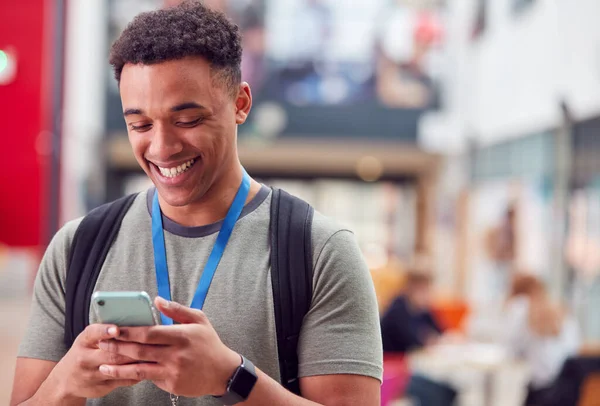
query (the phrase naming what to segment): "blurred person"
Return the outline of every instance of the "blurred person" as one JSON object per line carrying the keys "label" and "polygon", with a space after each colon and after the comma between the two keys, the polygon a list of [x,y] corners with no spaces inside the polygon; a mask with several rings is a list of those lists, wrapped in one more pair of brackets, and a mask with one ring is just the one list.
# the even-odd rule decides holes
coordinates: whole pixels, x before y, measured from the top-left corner
{"label": "blurred person", "polygon": [[[421,349],[427,346],[436,344],[444,331],[436,320],[431,310],[433,293],[432,292],[433,277],[431,271],[420,261],[407,271],[403,293],[397,297],[382,318],[381,323],[384,353],[406,353]],[[419,402],[418,404],[424,406],[439,406],[452,405],[456,397],[456,391],[448,385],[443,383],[434,381],[424,376],[414,374],[411,379],[406,390],[407,396]]]}
{"label": "blurred person", "polygon": [[517,241],[517,227],[518,225],[516,204],[511,203],[506,209],[499,224],[488,231],[486,238],[486,247],[489,255],[492,260],[499,264],[504,264],[506,269],[510,269],[516,257]]}
{"label": "blurred person", "polygon": [[[90,311],[90,323],[69,348],[65,338],[66,278],[70,254],[81,219],[67,223],[52,240],[37,274],[29,325],[19,351],[11,404],[32,405],[92,405],[163,405],[168,404],[205,405],[232,404],[243,401],[245,405],[379,405],[382,357],[376,298],[368,270],[353,234],[315,211],[311,225],[314,279],[310,309],[303,319],[297,350],[300,398],[278,383],[280,370],[272,292],[270,252],[271,189],[252,180],[241,166],[237,152],[237,128],[247,120],[253,102],[250,87],[239,78],[242,50],[239,29],[222,14],[190,0],[172,8],[138,14],[112,46],[110,59],[119,87],[129,138],[135,157],[155,187],[134,196],[93,287],[95,291],[145,290],[153,295],[166,286],[168,300],[157,296],[155,302],[165,325],[146,327],[121,327],[97,323],[97,316]],[[222,254],[202,310],[184,305],[197,300],[196,285],[224,223],[234,229],[228,243],[220,244]],[[244,386],[245,396],[230,392],[234,381]],[[256,381],[237,382],[238,376],[255,375]],[[238,217],[230,218],[233,206],[239,207]],[[223,394],[228,400],[210,397]]]}
{"label": "blurred person", "polygon": [[291,26],[281,26],[281,32],[273,32],[269,35],[276,35],[287,36],[291,42],[293,51],[288,54],[282,68],[276,67],[272,80],[276,86],[275,92],[283,99],[296,105],[302,105],[319,104],[325,102],[322,85],[324,79],[323,67],[327,59],[327,49],[332,36],[333,13],[330,5],[322,0],[300,0],[295,6],[290,20]]}
{"label": "blurred person", "polygon": [[412,269],[407,271],[403,292],[395,299],[382,318],[382,335],[384,352],[400,352],[405,353],[436,342],[443,331],[430,310],[432,298],[432,286],[433,280],[431,274],[427,271]]}
{"label": "blurred person", "polygon": [[293,36],[298,39],[295,45],[290,64],[301,66],[317,64],[326,59],[326,54],[328,42],[332,34],[332,27],[333,18],[332,11],[327,3],[321,0],[302,0],[294,11],[293,28]]}
{"label": "blurred person", "polygon": [[413,5],[408,5],[405,0],[394,0],[385,9],[380,26],[380,34],[377,42],[376,89],[380,101],[388,107],[399,108],[425,108],[434,106],[435,92],[434,83],[427,69],[427,62],[434,45],[440,41],[442,34],[439,20],[433,12],[425,10],[419,10]]}
{"label": "blurred person", "polygon": [[245,79],[252,87],[255,94],[261,92],[266,76],[266,35],[264,17],[264,5],[262,1],[252,0],[240,10],[236,12],[237,20],[242,31],[243,48],[242,69]]}
{"label": "blurred person", "polygon": [[525,406],[541,404],[551,390],[553,382],[558,375],[566,359],[577,352],[579,345],[579,333],[577,324],[573,316],[560,306],[553,303],[550,299],[543,283],[535,276],[526,273],[518,272],[513,278],[510,292],[506,306],[506,320],[507,344],[511,353],[516,357],[525,360],[531,370],[530,381],[525,402]]}

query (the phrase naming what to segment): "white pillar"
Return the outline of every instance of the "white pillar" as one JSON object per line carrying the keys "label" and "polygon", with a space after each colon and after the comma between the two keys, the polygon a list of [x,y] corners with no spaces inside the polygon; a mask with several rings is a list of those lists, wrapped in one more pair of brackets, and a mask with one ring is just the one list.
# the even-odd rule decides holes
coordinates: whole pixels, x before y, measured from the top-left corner
{"label": "white pillar", "polygon": [[107,4],[106,0],[91,0],[79,1],[68,1],[65,58],[63,128],[61,174],[61,191],[60,224],[85,214],[85,183],[91,173],[95,176],[103,176],[103,159],[102,138],[104,133],[105,111],[105,81],[109,67],[107,57],[107,41],[108,35]]}

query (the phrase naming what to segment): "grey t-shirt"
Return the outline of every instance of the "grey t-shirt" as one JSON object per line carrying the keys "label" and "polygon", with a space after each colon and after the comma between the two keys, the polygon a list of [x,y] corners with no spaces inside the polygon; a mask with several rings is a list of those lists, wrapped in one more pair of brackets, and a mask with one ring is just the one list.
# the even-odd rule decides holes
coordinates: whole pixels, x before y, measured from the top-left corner
{"label": "grey t-shirt", "polygon": [[[353,234],[315,211],[312,236],[314,277],[312,304],[303,324],[299,344],[299,373],[301,377],[328,374],[357,374],[382,379],[382,349],[377,305],[372,281]],[[235,227],[214,277],[203,309],[223,342],[232,349],[244,355],[275,380],[280,381],[270,270],[269,222],[270,218],[270,189],[264,186],[245,207]],[[19,349],[19,356],[54,361],[59,361],[67,352],[63,339],[65,312],[65,292],[66,266],[73,237],[81,219],[66,224],[54,237],[43,259],[36,279],[29,326]],[[95,287],[95,291],[144,290],[152,297],[157,295],[151,232],[150,203],[155,189],[150,189],[137,197],[124,219],[118,235],[106,258]],[[220,223],[199,227],[184,227],[163,216],[172,300],[189,306],[220,227]],[[129,388],[119,388],[104,398],[87,400],[90,405],[169,405],[169,395],[147,380]],[[219,401],[205,397],[193,399],[180,398],[180,405],[219,405]],[[90,310],[90,322],[98,322],[95,313]]]}

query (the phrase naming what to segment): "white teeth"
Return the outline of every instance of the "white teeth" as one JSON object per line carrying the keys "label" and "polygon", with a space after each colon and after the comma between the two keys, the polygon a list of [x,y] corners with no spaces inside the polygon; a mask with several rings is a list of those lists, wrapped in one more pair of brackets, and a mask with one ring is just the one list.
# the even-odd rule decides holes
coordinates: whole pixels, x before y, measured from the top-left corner
{"label": "white teeth", "polygon": [[183,173],[189,169],[194,163],[196,159],[192,159],[176,167],[167,168],[159,167],[158,166],[159,170],[163,176],[171,178],[179,175]]}

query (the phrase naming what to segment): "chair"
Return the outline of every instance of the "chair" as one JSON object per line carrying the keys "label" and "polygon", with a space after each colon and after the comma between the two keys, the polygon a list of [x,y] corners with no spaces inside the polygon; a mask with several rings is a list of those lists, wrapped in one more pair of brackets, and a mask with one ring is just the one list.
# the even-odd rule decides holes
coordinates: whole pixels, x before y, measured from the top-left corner
{"label": "chair", "polygon": [[402,397],[410,379],[410,372],[403,354],[384,354],[384,365],[383,382],[381,386],[381,406],[386,406],[390,405],[395,401]]}
{"label": "chair", "polygon": [[596,372],[588,376],[583,383],[581,388],[579,397],[578,406],[600,406],[600,372]]}
{"label": "chair", "polygon": [[431,310],[436,320],[444,330],[451,330],[464,332],[464,322],[469,313],[469,306],[464,300],[449,298],[440,298],[433,303]]}

